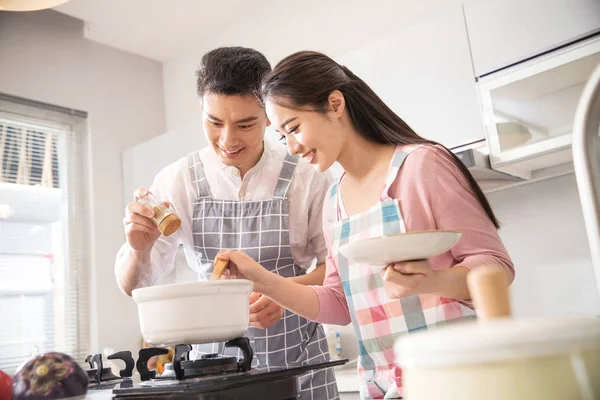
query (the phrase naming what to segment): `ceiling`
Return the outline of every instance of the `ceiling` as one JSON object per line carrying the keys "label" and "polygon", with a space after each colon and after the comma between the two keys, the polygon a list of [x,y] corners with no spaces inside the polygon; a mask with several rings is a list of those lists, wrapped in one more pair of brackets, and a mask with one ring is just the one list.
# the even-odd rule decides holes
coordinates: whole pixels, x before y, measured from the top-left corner
{"label": "ceiling", "polygon": [[[426,15],[460,4],[460,0],[305,0],[301,1],[251,0],[173,0],[169,2],[154,0],[71,0],[55,10],[85,21],[85,38],[162,62],[173,59],[184,53],[195,52],[199,54],[217,46],[233,44],[256,47],[266,53],[269,58],[282,56],[293,42],[294,49],[309,48],[327,52],[333,56],[356,48],[389,30],[396,30]],[[263,49],[269,42],[268,51]]]}

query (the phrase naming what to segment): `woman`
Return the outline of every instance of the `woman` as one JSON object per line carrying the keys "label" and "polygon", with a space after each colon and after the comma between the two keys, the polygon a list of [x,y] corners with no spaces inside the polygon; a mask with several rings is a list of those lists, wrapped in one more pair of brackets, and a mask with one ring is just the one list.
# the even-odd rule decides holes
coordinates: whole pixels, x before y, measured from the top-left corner
{"label": "woman", "polygon": [[[300,154],[320,171],[326,170],[337,160],[345,171],[338,183],[333,184],[326,197],[323,212],[323,228],[328,250],[325,281],[321,287],[301,286],[267,273],[247,255],[239,252],[224,252],[219,257],[233,261],[229,276],[242,276],[255,282],[254,288],[286,308],[309,319],[324,323],[345,325],[352,321],[359,343],[359,372],[362,398],[393,398],[401,396],[401,372],[394,364],[393,343],[399,337],[410,332],[474,316],[465,277],[471,268],[487,265],[505,269],[510,281],[514,278],[513,265],[497,233],[498,222],[482,191],[462,163],[443,146],[420,137],[399,117],[357,76],[325,55],[313,52],[298,52],[281,61],[262,84],[268,118],[287,141],[289,154]],[[425,230],[459,230],[462,238],[452,250],[428,260],[399,263],[385,267],[359,264],[340,255],[338,251],[340,244],[386,235]]]}

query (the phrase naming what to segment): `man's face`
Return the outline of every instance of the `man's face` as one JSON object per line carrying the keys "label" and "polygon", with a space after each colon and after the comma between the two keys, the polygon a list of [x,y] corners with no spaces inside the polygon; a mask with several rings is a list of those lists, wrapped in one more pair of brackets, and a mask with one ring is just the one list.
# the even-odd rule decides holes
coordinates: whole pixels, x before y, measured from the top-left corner
{"label": "man's face", "polygon": [[244,174],[258,162],[263,152],[263,141],[266,127],[269,123],[264,109],[256,98],[252,96],[232,95],[226,95],[210,93],[205,93],[202,99],[202,105],[203,125],[207,138],[213,149],[225,165],[237,167]]}

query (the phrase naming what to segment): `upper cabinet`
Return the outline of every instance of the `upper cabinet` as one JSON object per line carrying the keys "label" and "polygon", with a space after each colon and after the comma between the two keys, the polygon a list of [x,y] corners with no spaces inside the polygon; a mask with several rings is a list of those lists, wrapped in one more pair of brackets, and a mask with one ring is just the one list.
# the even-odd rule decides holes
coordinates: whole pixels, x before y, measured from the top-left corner
{"label": "upper cabinet", "polygon": [[475,72],[475,76],[482,76],[538,55],[594,33],[600,31],[600,0],[464,0],[464,10]]}
{"label": "upper cabinet", "polygon": [[479,88],[492,166],[496,169],[527,179],[531,179],[533,172],[567,163],[572,160],[571,147],[574,117],[584,86],[594,70],[600,63],[600,35],[597,35],[480,79]]}
{"label": "upper cabinet", "polygon": [[440,142],[448,147],[452,147],[478,140],[484,139],[484,131],[470,55],[467,35],[461,5],[454,6],[400,30],[362,49],[336,58],[340,64],[345,65],[366,82],[386,103],[395,112],[423,137]]}

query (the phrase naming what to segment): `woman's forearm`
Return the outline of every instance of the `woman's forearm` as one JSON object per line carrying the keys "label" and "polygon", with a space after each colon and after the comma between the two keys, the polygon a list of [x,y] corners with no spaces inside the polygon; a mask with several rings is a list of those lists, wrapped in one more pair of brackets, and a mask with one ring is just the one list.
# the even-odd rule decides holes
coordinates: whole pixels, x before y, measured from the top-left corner
{"label": "woman's forearm", "polygon": [[294,313],[310,320],[314,320],[319,314],[319,299],[314,289],[309,286],[299,283],[293,281],[276,274],[270,274],[269,278],[262,284],[255,284],[255,290],[277,302],[278,304]]}
{"label": "woman's forearm", "polygon": [[435,271],[436,277],[433,290],[432,289],[433,294],[443,297],[458,299],[469,299],[470,297],[469,289],[467,283],[467,276],[470,270],[459,265],[449,268]]}
{"label": "woman's forearm", "polygon": [[303,275],[287,278],[290,280],[303,285],[314,285],[321,286],[324,280],[326,267],[325,264],[319,264],[314,270],[309,273]]}

